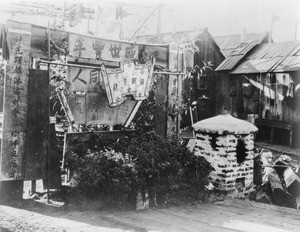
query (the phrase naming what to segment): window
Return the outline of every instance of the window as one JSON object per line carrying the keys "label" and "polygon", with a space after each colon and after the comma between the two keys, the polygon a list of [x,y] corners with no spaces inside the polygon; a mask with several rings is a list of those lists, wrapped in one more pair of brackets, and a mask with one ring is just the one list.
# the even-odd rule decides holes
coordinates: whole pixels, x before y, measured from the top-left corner
{"label": "window", "polygon": [[244,140],[240,139],[239,138],[237,144],[236,148],[237,158],[237,163],[239,164],[243,163],[246,159],[247,154],[246,151]]}
{"label": "window", "polygon": [[276,84],[276,74],[275,73],[271,73],[270,76],[270,83],[272,84]]}

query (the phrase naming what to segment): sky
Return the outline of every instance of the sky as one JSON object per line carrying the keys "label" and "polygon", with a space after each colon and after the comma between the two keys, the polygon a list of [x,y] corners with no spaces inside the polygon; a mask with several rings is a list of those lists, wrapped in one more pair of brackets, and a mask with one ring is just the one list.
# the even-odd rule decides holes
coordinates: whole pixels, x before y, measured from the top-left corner
{"label": "sky", "polygon": [[233,34],[239,34],[244,28],[248,32],[259,32],[270,31],[271,25],[272,15],[279,16],[278,20],[273,23],[273,33],[272,33],[274,41],[295,40],[295,26],[298,19],[297,34],[297,38],[300,39],[300,0],[208,0],[205,1],[201,0],[174,0],[176,1],[165,0],[164,2],[167,8],[172,9],[173,13],[172,21],[165,17],[163,22],[165,31],[171,24],[178,28],[177,30],[183,30],[184,28],[199,29],[206,27],[213,36]]}
{"label": "sky", "polygon": [[[151,7],[157,7],[160,2],[163,6],[162,15],[162,32],[172,32],[186,30],[194,30],[208,28],[209,32],[214,36],[240,34],[244,28],[248,33],[257,33],[271,30],[272,15],[276,16],[277,20],[273,22],[273,26],[272,37],[275,42],[294,40],[296,38],[300,41],[300,0],[65,0],[67,3],[78,2],[82,2],[86,5],[99,5],[102,10],[100,15],[101,29],[98,33],[106,37],[113,37],[114,40],[118,35],[118,23],[115,19],[115,4],[124,2],[128,5],[124,8],[131,14],[123,20],[123,27],[125,36],[129,37],[134,34],[141,25],[143,25],[138,34],[156,34],[158,13]],[[18,20],[27,20],[32,23],[41,22],[43,20],[31,19],[33,16],[24,17],[16,15],[13,19]],[[8,1],[0,0],[0,8],[12,1],[17,2],[19,0],[12,0]],[[5,14],[0,14],[0,23],[4,21],[11,15]],[[75,31],[86,30],[86,23],[82,23]],[[51,3],[62,4],[64,0],[52,0]],[[94,22],[90,22],[91,29],[95,27]],[[21,0],[25,2],[31,0]],[[44,0],[39,1],[50,2]]]}

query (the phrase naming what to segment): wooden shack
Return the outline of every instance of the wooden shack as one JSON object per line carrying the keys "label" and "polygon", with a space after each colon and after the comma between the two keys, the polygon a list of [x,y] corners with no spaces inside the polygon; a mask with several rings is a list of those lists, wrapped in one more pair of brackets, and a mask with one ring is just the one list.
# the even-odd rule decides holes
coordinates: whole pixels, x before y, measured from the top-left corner
{"label": "wooden shack", "polygon": [[[215,115],[215,104],[216,78],[214,70],[224,59],[224,55],[221,53],[220,49],[209,32],[207,28],[201,30],[187,31],[183,31],[171,33],[165,33],[161,34],[160,43],[167,44],[173,44],[181,46],[184,50],[184,55],[186,67],[190,72],[183,81],[183,86],[182,99],[184,103],[197,101],[197,112],[194,116],[194,122]],[[158,40],[156,35],[149,35],[147,36],[141,36],[138,41],[142,41],[155,44]]]}
{"label": "wooden shack", "polygon": [[287,42],[252,44],[245,44],[243,47],[236,49],[216,70],[220,72],[220,84],[219,88],[220,96],[218,96],[217,107],[219,111],[226,109],[240,118],[246,119],[256,124],[259,129],[257,140],[267,143],[288,146],[299,147],[299,133],[300,111],[299,96],[297,90],[300,83],[299,75],[300,67],[300,41],[291,41]]}

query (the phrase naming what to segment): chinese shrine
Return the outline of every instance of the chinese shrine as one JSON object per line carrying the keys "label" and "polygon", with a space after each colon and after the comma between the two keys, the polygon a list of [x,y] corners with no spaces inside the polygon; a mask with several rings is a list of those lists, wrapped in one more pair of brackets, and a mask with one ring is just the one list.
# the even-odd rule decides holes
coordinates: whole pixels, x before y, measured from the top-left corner
{"label": "chinese shrine", "polygon": [[[14,192],[16,196],[20,196],[23,180],[46,179],[47,166],[52,159],[48,154],[52,154],[50,141],[51,125],[49,113],[55,105],[50,100],[54,98],[58,99],[62,109],[66,116],[69,127],[64,133],[69,135],[64,139],[87,138],[87,132],[81,129],[93,125],[105,125],[111,129],[118,124],[124,128],[128,128],[143,100],[147,99],[154,76],[158,83],[157,100],[162,105],[161,110],[156,116],[161,124],[157,124],[158,132],[165,136],[173,130],[178,130],[179,120],[170,119],[167,110],[180,104],[181,77],[185,72],[183,50],[179,46],[176,50],[168,45],[156,45],[140,44],[127,41],[117,41],[98,38],[88,35],[82,35],[48,28],[9,20],[6,25],[1,26],[2,30],[1,89],[1,129],[0,133],[1,143],[0,168],[0,196],[6,188]],[[163,68],[164,72],[155,71],[155,64]]]}

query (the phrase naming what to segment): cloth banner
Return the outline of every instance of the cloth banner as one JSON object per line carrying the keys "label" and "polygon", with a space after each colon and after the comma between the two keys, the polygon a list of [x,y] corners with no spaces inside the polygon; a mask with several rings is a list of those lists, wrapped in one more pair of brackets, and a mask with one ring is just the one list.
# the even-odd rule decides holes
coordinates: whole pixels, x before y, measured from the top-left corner
{"label": "cloth banner", "polygon": [[155,60],[153,59],[152,61],[144,64],[137,64],[134,62],[121,62],[121,69],[106,69],[104,65],[101,66],[101,75],[102,75],[110,107],[117,106],[121,104],[126,100],[126,96],[132,95],[135,100],[145,100],[148,96],[151,82],[152,78],[153,69]]}

